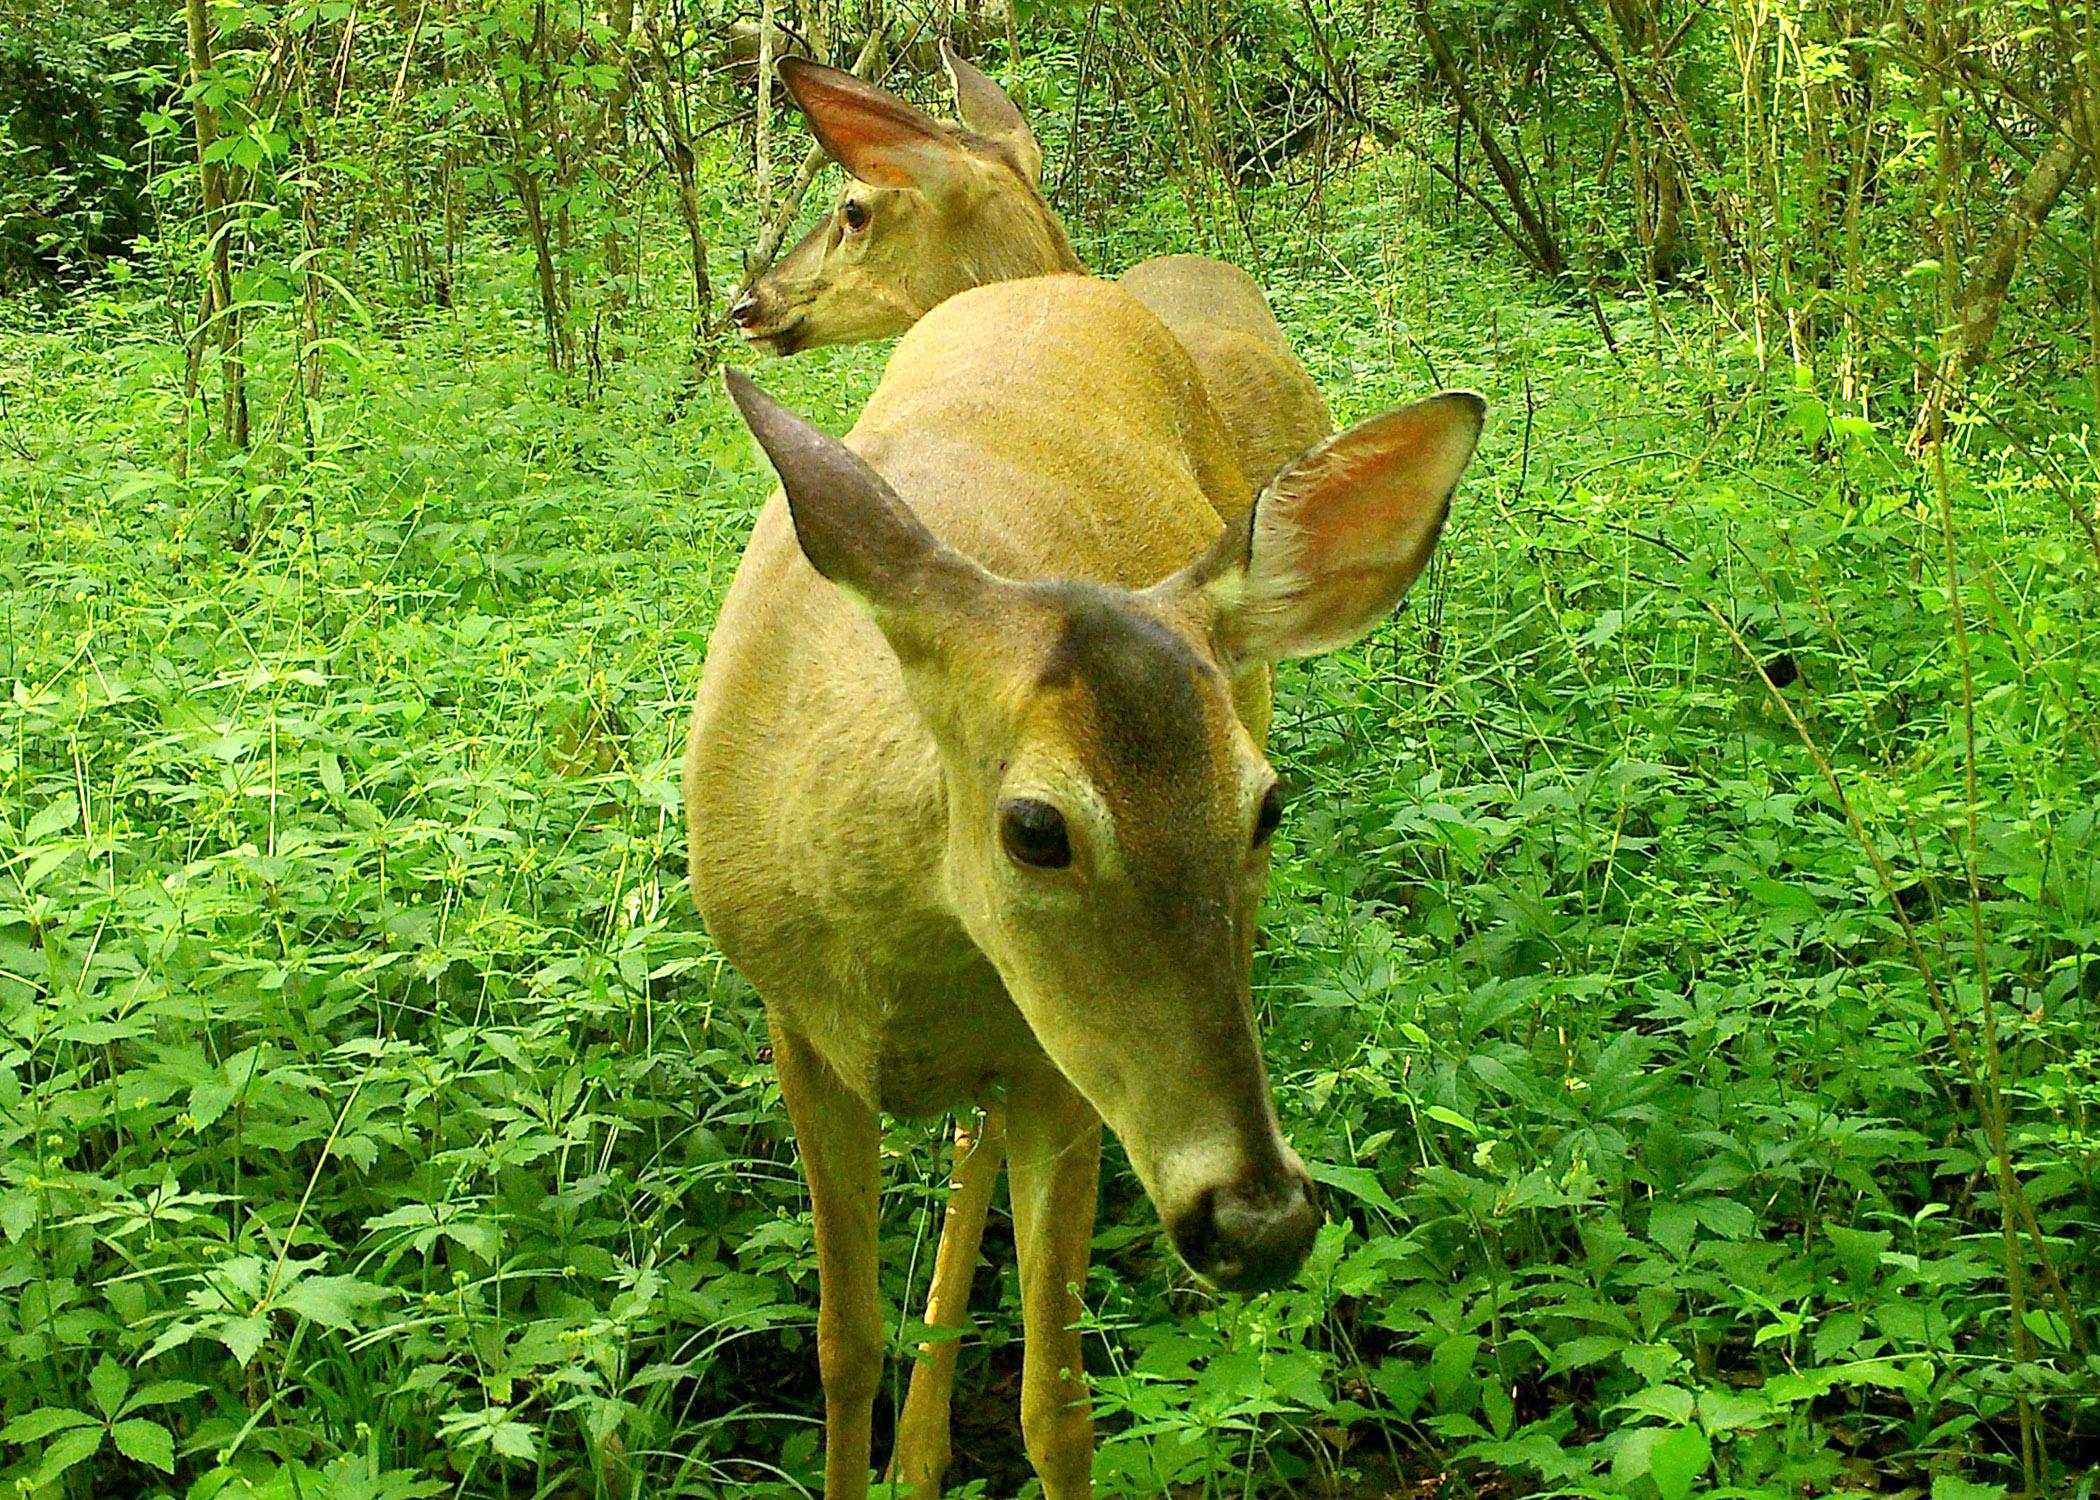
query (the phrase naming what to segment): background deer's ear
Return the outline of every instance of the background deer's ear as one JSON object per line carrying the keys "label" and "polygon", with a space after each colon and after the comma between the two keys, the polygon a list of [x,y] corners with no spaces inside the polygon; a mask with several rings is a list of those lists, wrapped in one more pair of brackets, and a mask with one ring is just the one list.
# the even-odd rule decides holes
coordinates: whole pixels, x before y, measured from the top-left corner
{"label": "background deer's ear", "polygon": [[1449,392],[1383,413],[1330,438],[1284,468],[1258,496],[1250,516],[1227,533],[1204,558],[1162,586],[1163,591],[1200,594],[1207,603],[1219,649],[1238,663],[1251,664],[1324,653],[1360,639],[1395,607],[1427,564],[1442,530],[1454,487],[1476,448],[1486,404],[1472,392]]}
{"label": "background deer's ear", "polygon": [[957,54],[945,39],[940,44],[940,54],[952,82],[960,121],[970,130],[997,143],[1009,153],[1031,184],[1040,185],[1043,160],[1039,145],[1017,106],[993,79]]}
{"label": "background deer's ear", "polygon": [[801,549],[812,566],[874,616],[901,655],[908,641],[919,636],[986,578],[981,569],[938,539],[874,469],[839,440],[770,397],[739,370],[725,369],[725,385],[746,423],[778,472]]}
{"label": "background deer's ear", "polygon": [[853,177],[874,187],[913,188],[935,198],[965,189],[981,169],[951,131],[906,102],[848,72],[791,57],[778,64],[780,77],[808,120],[821,147]]}

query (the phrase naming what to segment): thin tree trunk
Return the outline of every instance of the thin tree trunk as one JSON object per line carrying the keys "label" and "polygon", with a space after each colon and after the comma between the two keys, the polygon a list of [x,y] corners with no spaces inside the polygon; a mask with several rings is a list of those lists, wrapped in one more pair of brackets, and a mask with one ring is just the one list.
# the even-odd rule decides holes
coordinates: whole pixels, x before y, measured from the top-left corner
{"label": "thin tree trunk", "polygon": [[548,227],[544,214],[537,180],[522,163],[514,163],[509,173],[526,217],[528,230],[534,252],[546,344],[550,365],[557,371],[564,369],[562,326],[563,321],[558,277],[554,262]]}
{"label": "thin tree trunk", "polygon": [[695,376],[712,365],[713,347],[709,329],[709,316],[713,300],[707,263],[708,243],[699,208],[695,153],[689,124],[683,112],[683,95],[650,5],[645,3],[638,12],[650,55],[650,71],[660,119],[653,123],[645,106],[639,117],[677,182],[676,205],[687,238],[692,295],[690,359]]}
{"label": "thin tree trunk", "polygon": [[[613,0],[609,10],[609,27],[620,79],[603,109],[601,132],[617,165],[615,181],[625,177],[629,155],[628,116],[633,93],[631,38],[634,21],[634,0]],[[607,355],[615,364],[626,359],[624,328],[628,296],[626,279],[628,273],[622,195],[615,191],[601,241],[607,287],[604,308],[608,336]]]}
{"label": "thin tree trunk", "polygon": [[1934,229],[1943,268],[1938,283],[1940,376],[1927,403],[1925,438],[1932,466],[1947,573],[1947,607],[1962,675],[1966,744],[1968,839],[1964,852],[1970,910],[1974,927],[1977,996],[1983,1056],[1966,1069],[1998,1184],[2001,1238],[2012,1350],[2017,1366],[2012,1380],[2021,1442],[2023,1495],[2036,1496],[2041,1453],[2037,1416],[2024,1370],[2032,1368],[2035,1337],[2027,1321],[2027,1267],[2015,1215],[2022,1196],[2009,1153],[1993,997],[1976,864],[1978,802],[1973,691],[1945,448],[1945,425],[1940,393],[1960,366],[1960,333],[1955,323],[1957,291],[1949,276],[1958,253],[1955,243],[1957,172],[1955,134],[1942,89],[1940,69],[1952,61],[1955,50],[1935,0],[1926,0],[1927,43],[1935,64],[1921,76],[1926,116],[1933,124],[1935,149]]}
{"label": "thin tree trunk", "polygon": [[772,179],[770,155],[770,127],[773,101],[774,43],[774,0],[762,0],[759,27],[757,98],[754,128],[755,182],[756,207],[759,220],[763,223],[770,212]]}
{"label": "thin tree trunk", "polygon": [[[1637,128],[1634,102],[1629,92],[1626,124],[1629,162],[1635,183],[1636,232],[1645,253],[1647,277],[1651,285],[1660,285],[1674,278],[1678,256],[1681,187],[1668,141],[1664,140],[1659,122],[1641,115],[1655,137]],[[1653,0],[1611,0],[1608,6],[1628,57],[1645,57],[1658,91],[1667,97],[1674,92],[1668,71],[1666,43]]]}
{"label": "thin tree trunk", "polygon": [[[2100,116],[2095,96],[2079,85],[2058,130],[2011,195],[1992,237],[1978,257],[1975,269],[1963,280],[1955,280],[1960,253],[1951,224],[1943,228],[1941,278],[1948,288],[1950,325],[1938,369],[1912,432],[1912,447],[1921,451],[1938,440],[1945,413],[1959,403],[1965,383],[1986,361],[2013,277],[2034,235],[2076,173]],[[1937,79],[1927,78],[1926,83],[1936,98]]]}
{"label": "thin tree trunk", "polygon": [[1986,359],[2013,278],[2032,238],[2075,175],[2100,118],[2090,95],[2079,89],[2057,131],[2008,202],[1995,231],[1967,282],[1961,317],[1961,362],[1964,373],[1973,373]]}
{"label": "thin tree trunk", "polygon": [[248,411],[238,314],[232,305],[230,269],[230,232],[225,200],[223,164],[211,159],[217,136],[216,112],[205,94],[206,80],[213,67],[211,28],[207,0],[185,0],[191,85],[196,95],[194,109],[201,186],[210,255],[199,319],[187,358],[185,382],[186,411],[194,403],[201,378],[203,345],[215,320],[218,326],[222,360],[222,429],[243,449],[249,444]]}
{"label": "thin tree trunk", "polygon": [[511,159],[506,171],[524,213],[534,256],[549,364],[559,372],[570,368],[566,304],[552,240],[553,227],[548,222],[537,176],[532,172],[529,153],[545,140],[551,112],[549,93],[554,86],[546,81],[548,56],[547,19],[544,4],[538,9],[530,45],[532,59],[542,75],[537,83],[522,75],[516,80],[514,97],[509,86],[503,89],[504,120],[510,137]]}
{"label": "thin tree trunk", "polygon": [[300,211],[303,236],[302,256],[303,328],[300,353],[303,392],[308,401],[319,398],[323,374],[320,353],[322,284],[318,262],[321,254],[321,236],[316,198],[319,171],[315,121],[310,81],[303,49],[299,60],[301,97],[300,106],[301,152],[304,163],[303,181],[300,186]]}
{"label": "thin tree trunk", "polygon": [[1541,273],[1556,279],[1564,274],[1568,266],[1562,248],[1543,218],[1542,205],[1534,206],[1520,176],[1474,101],[1457,60],[1431,15],[1428,0],[1411,0],[1417,24],[1438,69],[1464,117],[1470,125],[1522,228],[1517,244]]}

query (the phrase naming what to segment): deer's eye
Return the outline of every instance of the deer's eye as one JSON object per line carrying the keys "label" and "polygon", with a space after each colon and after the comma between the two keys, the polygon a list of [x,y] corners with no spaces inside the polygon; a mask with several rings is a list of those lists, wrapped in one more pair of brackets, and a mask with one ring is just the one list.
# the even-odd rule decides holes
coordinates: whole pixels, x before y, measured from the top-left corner
{"label": "deer's eye", "polygon": [[864,227],[868,221],[869,215],[867,208],[857,200],[848,200],[842,206],[840,212],[841,219],[848,231],[856,231]]}
{"label": "deer's eye", "polygon": [[1018,863],[1037,868],[1054,869],[1068,867],[1072,857],[1067,828],[1063,815],[1054,807],[1044,802],[1030,799],[1014,799],[1001,806],[1001,837],[1006,853]]}
{"label": "deer's eye", "polygon": [[1253,837],[1254,846],[1259,847],[1269,840],[1279,825],[1283,810],[1283,799],[1280,786],[1272,784],[1265,794],[1257,814]]}

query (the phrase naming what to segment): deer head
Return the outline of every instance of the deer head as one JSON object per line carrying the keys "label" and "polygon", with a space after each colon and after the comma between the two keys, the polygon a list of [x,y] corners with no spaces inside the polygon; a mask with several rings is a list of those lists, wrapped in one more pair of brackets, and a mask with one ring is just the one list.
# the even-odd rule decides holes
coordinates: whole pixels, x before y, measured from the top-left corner
{"label": "deer head", "polygon": [[901,333],[947,296],[987,282],[1080,269],[1061,224],[1040,193],[1041,153],[1021,113],[991,79],[942,44],[942,55],[954,86],[960,125],[940,123],[899,98],[847,72],[797,58],[779,64],[781,80],[807,116],[820,145],[849,175],[835,205],[811,231],[755,282],[731,309],[731,319],[750,342],[780,356],[827,344],[858,342]]}

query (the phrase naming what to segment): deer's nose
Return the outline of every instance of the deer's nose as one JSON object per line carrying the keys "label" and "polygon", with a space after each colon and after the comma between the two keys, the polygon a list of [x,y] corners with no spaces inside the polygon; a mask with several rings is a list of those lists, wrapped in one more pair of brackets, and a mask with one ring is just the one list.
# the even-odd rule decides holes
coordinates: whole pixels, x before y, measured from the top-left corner
{"label": "deer's nose", "polygon": [[734,303],[729,312],[730,320],[740,328],[748,328],[759,320],[760,310],[758,299],[750,293],[746,293]]}
{"label": "deer's nose", "polygon": [[1293,1157],[1280,1171],[1206,1191],[1175,1223],[1172,1232],[1177,1250],[1194,1271],[1223,1290],[1238,1292],[1268,1291],[1287,1283],[1305,1263],[1320,1221],[1307,1175]]}

